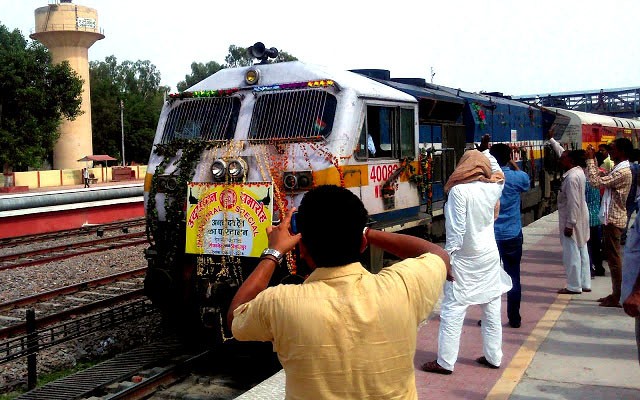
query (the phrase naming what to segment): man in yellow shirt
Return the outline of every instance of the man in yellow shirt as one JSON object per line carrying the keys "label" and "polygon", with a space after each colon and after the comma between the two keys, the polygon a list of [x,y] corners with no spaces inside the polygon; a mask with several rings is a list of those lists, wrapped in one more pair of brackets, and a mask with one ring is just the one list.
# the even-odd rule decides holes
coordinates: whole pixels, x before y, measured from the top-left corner
{"label": "man in yellow shirt", "polygon": [[[237,340],[271,341],[286,374],[286,399],[417,399],[414,368],[417,328],[420,322],[427,318],[438,299],[449,270],[449,256],[440,246],[416,237],[364,228],[369,217],[359,198],[349,190],[335,186],[320,186],[305,194],[296,217],[297,235],[290,232],[292,212],[287,213],[279,225],[268,229],[269,246],[256,268],[239,289],[231,303],[227,320]],[[267,288],[268,283],[282,256],[293,249],[299,244],[300,257],[314,270],[302,285],[283,285]],[[372,275],[359,262],[360,256],[369,243],[400,258],[399,262]]]}

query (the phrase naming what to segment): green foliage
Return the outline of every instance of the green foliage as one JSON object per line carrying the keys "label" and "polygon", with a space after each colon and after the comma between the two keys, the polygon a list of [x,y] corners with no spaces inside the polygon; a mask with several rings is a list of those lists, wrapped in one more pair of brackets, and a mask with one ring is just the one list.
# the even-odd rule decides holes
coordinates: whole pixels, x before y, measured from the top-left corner
{"label": "green foliage", "polygon": [[59,136],[58,128],[62,118],[72,120],[80,114],[81,96],[83,81],[70,67],[67,62],[54,65],[47,49],[40,43],[27,41],[18,30],[10,32],[4,25],[0,25],[0,162],[5,172],[12,170],[25,170],[29,167],[38,167],[49,158],[55,143]]}
{"label": "green foliage", "polygon": [[224,66],[214,61],[211,61],[205,64],[196,62],[191,63],[191,74],[185,76],[185,80],[178,83],[177,86],[178,91],[183,91],[222,69]]}
{"label": "green foliage", "polygon": [[90,63],[93,145],[95,154],[108,154],[122,160],[121,147],[122,149],[121,103],[123,107],[122,114],[124,121],[125,149],[125,161],[146,164],[148,159],[165,94],[169,88],[160,86],[160,73],[150,61],[124,61],[119,65],[115,56],[108,56],[101,62],[94,61]]}
{"label": "green foliage", "polygon": [[[241,47],[234,45],[230,45],[228,49],[228,53],[225,59],[225,64],[220,64],[212,60],[206,64],[194,62],[191,65],[191,74],[185,76],[185,80],[178,83],[177,86],[178,91],[182,92],[211,75],[224,68],[232,68],[236,67],[249,66],[254,64],[254,60],[247,52],[247,48]],[[272,61],[275,62],[297,61],[297,58],[284,51],[280,51],[278,56]]]}

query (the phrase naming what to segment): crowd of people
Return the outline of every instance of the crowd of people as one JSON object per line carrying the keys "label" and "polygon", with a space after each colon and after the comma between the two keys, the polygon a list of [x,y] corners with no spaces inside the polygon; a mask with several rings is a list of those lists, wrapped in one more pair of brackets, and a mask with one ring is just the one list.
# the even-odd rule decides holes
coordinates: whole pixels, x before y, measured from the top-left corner
{"label": "crowd of people", "polygon": [[[502,356],[501,295],[507,292],[507,314],[509,327],[521,328],[520,304],[521,300],[520,269],[523,240],[519,194],[530,189],[530,179],[511,158],[511,146],[499,143],[489,146],[490,137],[484,136],[478,149],[466,151],[445,186],[447,200],[444,207],[446,236],[445,249],[422,238],[367,228],[368,214],[359,198],[349,190],[335,186],[318,186],[305,194],[295,216],[296,234],[291,229],[292,209],[284,215],[279,225],[267,228],[268,245],[255,269],[239,288],[229,307],[227,322],[237,340],[271,341],[286,373],[286,399],[316,398],[321,399],[359,399],[364,398],[417,399],[414,359],[418,326],[431,312],[442,294],[437,359],[420,366],[423,371],[452,375],[457,358],[463,322],[469,306],[478,305],[482,311],[481,325],[483,353],[476,361],[486,368],[500,368]],[[636,319],[636,333],[640,357],[640,225],[638,218],[638,166],[632,167],[633,150],[629,139],[617,139],[597,153],[594,149],[566,151],[551,135],[549,142],[558,154],[564,174],[558,198],[559,231],[567,282],[557,293],[574,295],[591,291],[591,279],[604,275],[603,258],[608,262],[612,285],[612,293],[599,299],[602,307],[624,307],[625,312]],[[269,287],[269,281],[287,253],[297,246],[302,260],[313,270],[302,285],[281,285]],[[361,254],[371,244],[397,257],[400,261],[372,275],[360,262]],[[635,223],[627,229],[635,211]]]}
{"label": "crowd of people", "polygon": [[[611,293],[598,299],[600,306],[618,308],[622,307],[629,316],[636,318],[635,322],[638,358],[640,362],[640,252],[639,224],[640,190],[638,186],[640,149],[634,149],[631,141],[626,138],[617,138],[609,144],[600,144],[597,151],[591,145],[585,150],[565,150],[553,137],[552,131],[549,140],[560,159],[560,164],[564,172],[561,190],[558,196],[559,228],[563,251],[563,262],[567,277],[567,285],[557,293],[574,295],[591,291],[591,279],[597,276],[604,276],[603,258],[607,260],[611,282]],[[635,221],[630,223],[635,213]]]}

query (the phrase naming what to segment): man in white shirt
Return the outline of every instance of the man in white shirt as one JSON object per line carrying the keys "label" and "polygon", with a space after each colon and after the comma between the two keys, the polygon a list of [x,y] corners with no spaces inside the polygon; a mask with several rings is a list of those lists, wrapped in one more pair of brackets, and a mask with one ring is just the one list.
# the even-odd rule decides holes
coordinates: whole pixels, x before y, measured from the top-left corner
{"label": "man in white shirt", "polygon": [[491,164],[486,156],[475,150],[466,151],[445,187],[448,197],[445,207],[446,244],[444,249],[450,254],[453,279],[445,282],[444,297],[441,307],[438,352],[438,359],[424,364],[421,368],[427,372],[443,374],[452,374],[457,359],[463,322],[468,306],[476,304],[481,306],[483,314],[482,320],[483,356],[477,359],[477,362],[490,368],[499,368],[502,357],[501,294],[511,289],[511,280],[500,265],[500,258],[494,234],[494,220],[497,215],[496,208],[502,192],[504,180],[503,175],[495,161],[496,170],[492,171]]}

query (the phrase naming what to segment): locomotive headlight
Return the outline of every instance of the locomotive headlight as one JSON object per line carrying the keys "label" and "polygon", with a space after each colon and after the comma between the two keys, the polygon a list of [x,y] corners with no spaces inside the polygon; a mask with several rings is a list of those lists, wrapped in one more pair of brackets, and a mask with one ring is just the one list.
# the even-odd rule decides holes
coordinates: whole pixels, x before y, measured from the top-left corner
{"label": "locomotive headlight", "polygon": [[216,159],[212,164],[211,170],[213,175],[214,180],[219,181],[220,181],[224,180],[226,172],[227,172],[227,163],[222,159]]}
{"label": "locomotive headlight", "polygon": [[172,176],[167,179],[165,185],[166,183],[166,189],[171,192],[177,189],[178,183],[176,178]]}
{"label": "locomotive headlight", "polygon": [[235,159],[229,162],[228,167],[228,171],[229,175],[232,180],[239,180],[243,178],[247,170],[247,165],[245,161],[241,158]]}
{"label": "locomotive headlight", "polygon": [[249,85],[253,85],[257,84],[260,78],[260,73],[258,69],[252,68],[245,73],[245,82]]}
{"label": "locomotive headlight", "polygon": [[285,173],[284,177],[283,178],[283,184],[286,189],[291,190],[295,189],[296,188],[298,183],[298,179],[295,174],[291,173]]}

